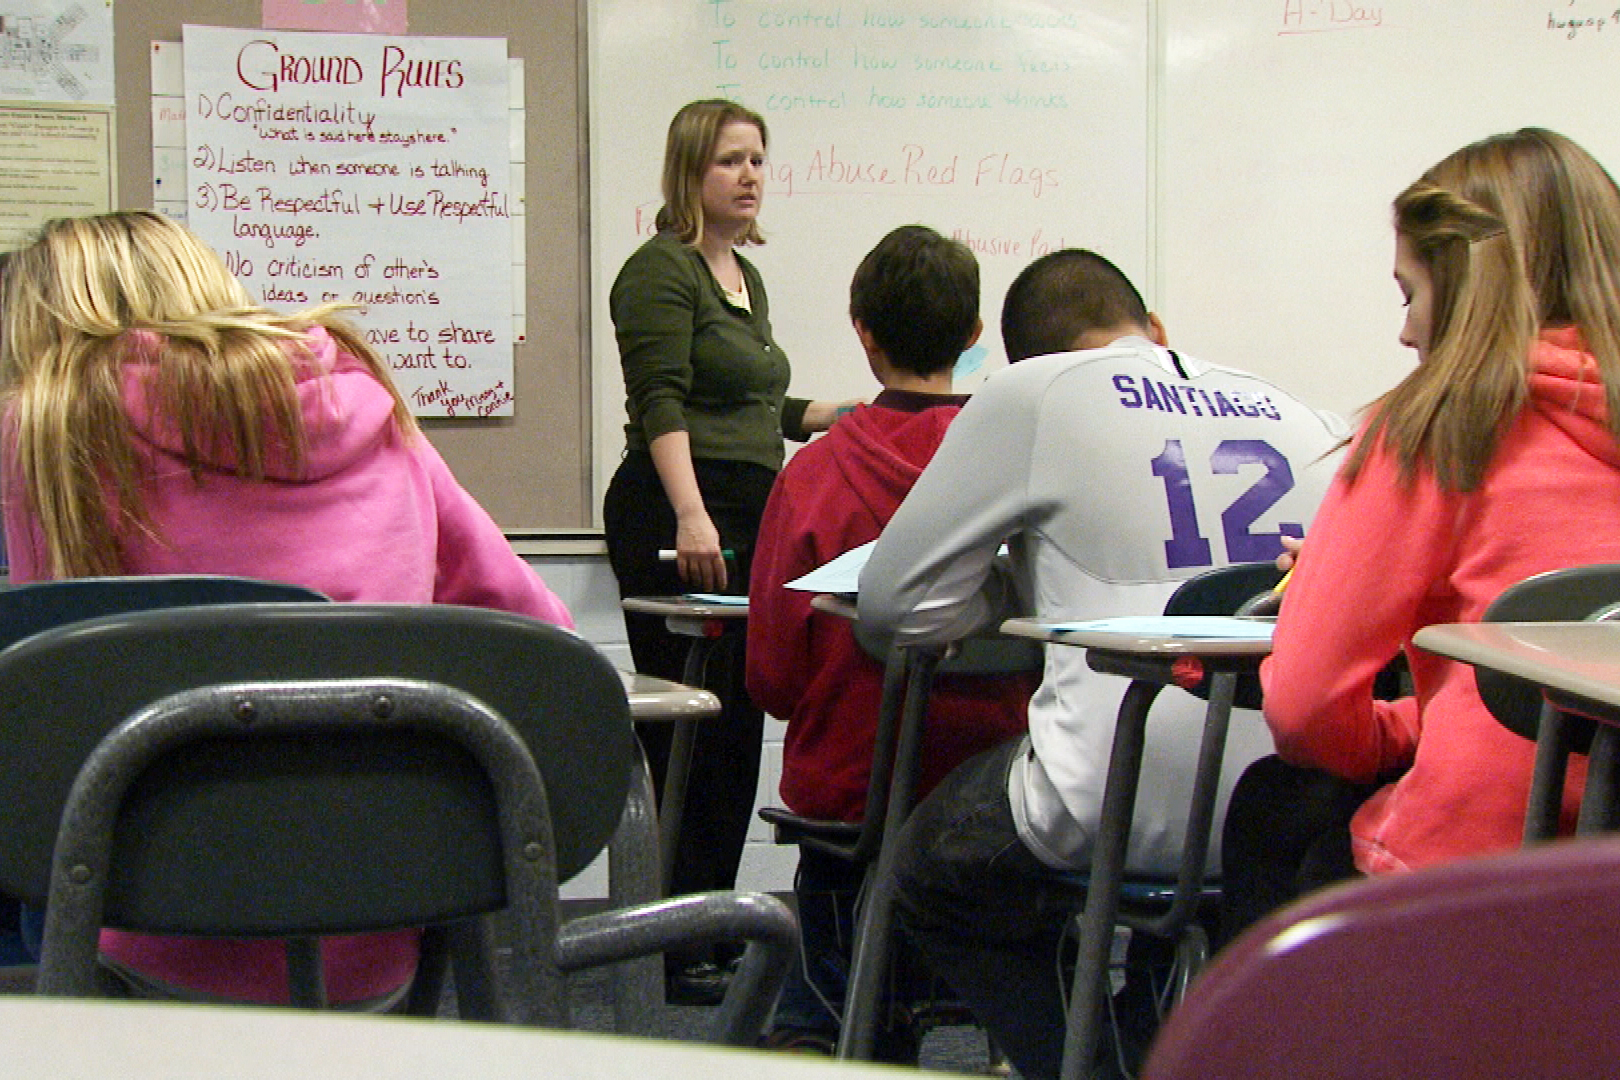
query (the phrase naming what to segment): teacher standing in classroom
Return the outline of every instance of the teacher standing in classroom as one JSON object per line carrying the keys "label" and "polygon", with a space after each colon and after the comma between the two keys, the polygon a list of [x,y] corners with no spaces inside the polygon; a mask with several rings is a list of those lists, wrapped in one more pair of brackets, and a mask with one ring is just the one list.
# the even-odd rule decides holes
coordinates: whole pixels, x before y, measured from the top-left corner
{"label": "teacher standing in classroom", "polygon": [[[764,241],[756,222],[763,195],[767,129],[761,116],[729,100],[701,100],[680,108],[668,129],[656,234],[627,259],[611,289],[610,306],[627,390],[626,452],[604,498],[604,522],[609,555],[622,597],[700,591],[746,593],[754,542],[767,496],[784,459],[784,436],[800,441],[832,424],[838,405],[786,397],[789,362],[772,338],[764,280],[737,248]],[[745,692],[741,635],[712,653],[706,681],[724,703],[720,719],[699,726],[671,894],[733,888],[755,798],[763,722]],[[659,617],[626,613],[627,635],[637,671],[680,679],[687,645],[668,633]],[[667,994],[673,1003],[717,1001],[725,987],[727,956],[666,956]],[[669,725],[646,725],[639,731],[661,791],[669,746]],[[675,560],[660,560],[660,549],[674,549]]]}

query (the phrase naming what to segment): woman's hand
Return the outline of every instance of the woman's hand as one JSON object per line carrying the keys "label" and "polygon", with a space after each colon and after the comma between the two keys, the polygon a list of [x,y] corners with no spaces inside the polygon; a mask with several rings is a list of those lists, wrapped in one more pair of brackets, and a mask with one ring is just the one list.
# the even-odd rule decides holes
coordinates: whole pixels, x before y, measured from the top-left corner
{"label": "woman's hand", "polygon": [[859,398],[841,402],[813,401],[806,406],[802,423],[805,433],[817,433],[827,431],[838,418],[866,402]]}
{"label": "woman's hand", "polygon": [[707,512],[700,507],[688,513],[677,515],[676,543],[677,567],[682,580],[693,587],[693,591],[717,593],[723,591],[727,585],[728,571],[722,552],[720,537]]}
{"label": "woman's hand", "polygon": [[1277,557],[1275,562],[1278,569],[1286,572],[1292,569],[1304,542],[1303,538],[1296,538],[1285,534],[1280,537],[1284,552]]}

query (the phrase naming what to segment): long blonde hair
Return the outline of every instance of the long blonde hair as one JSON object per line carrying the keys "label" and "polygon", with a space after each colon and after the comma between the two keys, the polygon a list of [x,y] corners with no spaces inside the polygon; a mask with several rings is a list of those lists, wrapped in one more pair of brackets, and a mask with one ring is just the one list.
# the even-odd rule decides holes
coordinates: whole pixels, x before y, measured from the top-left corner
{"label": "long blonde hair", "polygon": [[1444,490],[1466,492],[1480,485],[1500,439],[1527,400],[1531,345],[1543,327],[1576,326],[1596,361],[1606,394],[1609,427],[1620,437],[1620,190],[1601,165],[1573,141],[1547,130],[1531,128],[1487,138],[1457,151],[1423,174],[1394,201],[1395,226],[1427,268],[1433,283],[1434,307],[1427,359],[1371,408],[1368,429],[1345,468],[1352,480],[1375,445],[1381,442],[1395,454],[1406,481],[1426,465]]}
{"label": "long blonde hair", "polygon": [[[287,316],[258,307],[216,254],[177,222],[154,212],[132,211],[49,222],[31,245],[15,252],[6,265],[0,313],[0,366],[22,492],[44,531],[53,577],[112,574],[124,571],[120,537],[132,529],[154,534],[144,497],[141,468],[123,398],[123,363],[136,356],[153,364],[146,389],[155,411],[173,422],[189,461],[233,464],[238,476],[261,481],[269,459],[302,469],[307,441],[294,382],[305,330],[322,325],[340,347],[362,362],[395,399],[395,421],[403,436],[417,428],[378,354],[329,306]],[[157,349],[139,349],[129,331],[149,331],[161,340]]]}
{"label": "long blonde hair", "polygon": [[[684,245],[696,245],[703,235],[705,222],[702,201],[703,181],[714,155],[722,129],[733,123],[749,123],[759,131],[762,146],[768,148],[769,138],[765,122],[759,114],[735,102],[723,99],[706,99],[689,103],[681,108],[672,120],[667,133],[661,185],[664,202],[655,219],[657,230],[673,232]],[[764,238],[756,222],[750,222],[747,230],[737,241],[741,244],[764,244]]]}

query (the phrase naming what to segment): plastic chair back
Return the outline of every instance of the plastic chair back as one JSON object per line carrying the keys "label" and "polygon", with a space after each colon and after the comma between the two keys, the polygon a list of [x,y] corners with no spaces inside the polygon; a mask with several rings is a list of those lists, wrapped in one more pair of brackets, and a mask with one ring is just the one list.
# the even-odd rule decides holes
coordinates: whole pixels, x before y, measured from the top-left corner
{"label": "plastic chair back", "polygon": [[[0,653],[0,755],[29,765],[0,771],[0,804],[8,807],[8,826],[0,854],[0,890],[37,905],[46,899],[57,820],[78,771],[104,736],[138,710],[173,693],[220,683],[398,677],[437,683],[468,693],[513,725],[535,759],[551,797],[558,880],[570,878],[591,861],[611,835],[625,803],[633,738],[623,686],[612,666],[592,646],[563,630],[519,615],[447,606],[305,604],[218,605],[112,616],[38,634]],[[358,752],[340,760],[345,785],[387,790],[389,771]],[[377,844],[390,843],[387,818],[375,822]],[[126,915],[134,922],[153,917],[132,906]],[[294,813],[297,799],[289,793],[284,811]],[[395,753],[394,762],[408,761],[413,751]],[[391,841],[410,848],[409,835]]]}
{"label": "plastic chair back", "polygon": [[201,575],[158,575],[148,576],[96,577],[11,585],[0,589],[0,649],[31,635],[69,623],[106,615],[165,608],[226,603],[274,602],[315,602],[329,599],[317,591],[297,585],[237,577]]}
{"label": "plastic chair back", "polygon": [[[1579,621],[1604,612],[1620,601],[1620,564],[1599,564],[1545,572],[1509,587],[1488,606],[1480,621],[1512,622]],[[1541,690],[1532,683],[1502,673],[1476,668],[1475,677],[1481,699],[1500,723],[1526,738],[1536,739],[1542,702]],[[1572,748],[1583,751],[1591,736],[1591,723],[1573,725],[1567,735],[1572,739]]]}
{"label": "plastic chair back", "polygon": [[1268,1077],[1314,1080],[1397,1076],[1495,1078],[1609,1075],[1620,1056],[1620,1026],[1613,1022],[1613,977],[1620,961],[1620,842],[1606,837],[1454,863],[1325,889],[1265,919],[1221,953],[1164,1024],[1142,1075],[1153,1080],[1241,1080]]}

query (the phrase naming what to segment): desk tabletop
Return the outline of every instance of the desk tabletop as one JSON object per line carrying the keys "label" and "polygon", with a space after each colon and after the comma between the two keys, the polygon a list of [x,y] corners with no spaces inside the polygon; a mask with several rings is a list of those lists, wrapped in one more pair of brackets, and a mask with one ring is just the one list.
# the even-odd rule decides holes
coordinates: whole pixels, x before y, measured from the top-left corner
{"label": "desk tabletop", "polygon": [[1490,623],[1444,624],[1423,628],[1414,637],[1414,644],[1425,650],[1534,682],[1541,686],[1609,706],[1620,706],[1620,624],[1609,622],[1546,622],[1524,623]]}
{"label": "desk tabletop", "polygon": [[811,607],[817,611],[854,621],[858,616],[857,605],[852,598],[844,594],[820,593],[812,596]]}
{"label": "desk tabletop", "polygon": [[622,609],[632,612],[678,618],[707,619],[746,619],[748,612],[746,598],[738,597],[743,603],[731,604],[706,602],[679,595],[628,597],[622,600]]}
{"label": "desk tabletop", "polygon": [[649,675],[621,671],[620,675],[625,687],[632,718],[639,721],[676,720],[691,717],[704,717],[718,715],[721,706],[718,698],[709,691]]}
{"label": "desk tabletop", "polygon": [[1061,625],[1025,618],[1005,620],[1000,629],[1003,634],[1060,644],[1147,657],[1225,657],[1259,659],[1270,654],[1272,646],[1270,640],[1183,636],[1168,634],[1115,632],[1079,629],[1062,629]]}
{"label": "desk tabletop", "polygon": [[5,1031],[5,1074],[17,1080],[210,1080],[223,1076],[238,1080],[353,1080],[440,1080],[472,1075],[484,1080],[530,1080],[537,1075],[587,1077],[593,1080],[722,1080],[770,1075],[775,1080],[807,1080],[834,1075],[851,1080],[878,1080],[895,1075],[892,1069],[782,1054],[614,1036],[432,1020],[242,1007],[69,1000],[16,996],[0,1000],[0,1030]]}

